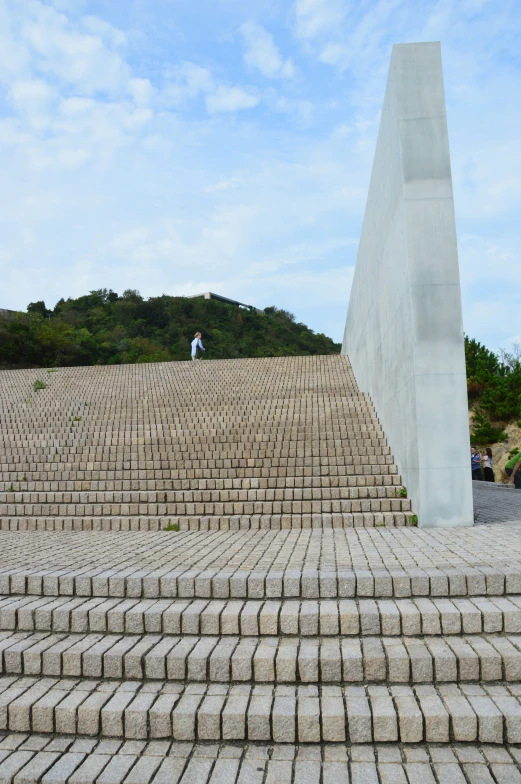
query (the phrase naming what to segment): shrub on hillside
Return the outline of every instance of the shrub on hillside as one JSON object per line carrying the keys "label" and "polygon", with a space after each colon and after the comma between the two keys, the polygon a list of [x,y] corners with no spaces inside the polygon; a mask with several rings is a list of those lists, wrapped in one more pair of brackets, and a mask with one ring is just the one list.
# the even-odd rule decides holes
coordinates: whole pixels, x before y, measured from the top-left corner
{"label": "shrub on hillside", "polygon": [[465,351],[468,393],[470,402],[479,401],[479,407],[482,412],[493,419],[505,421],[521,416],[521,349],[515,344],[511,352],[500,351],[498,356],[477,341],[465,337]]}
{"label": "shrub on hillside", "polygon": [[507,434],[501,426],[493,426],[484,412],[480,409],[476,408],[473,413],[472,429],[471,434],[471,443],[483,446],[507,440]]}

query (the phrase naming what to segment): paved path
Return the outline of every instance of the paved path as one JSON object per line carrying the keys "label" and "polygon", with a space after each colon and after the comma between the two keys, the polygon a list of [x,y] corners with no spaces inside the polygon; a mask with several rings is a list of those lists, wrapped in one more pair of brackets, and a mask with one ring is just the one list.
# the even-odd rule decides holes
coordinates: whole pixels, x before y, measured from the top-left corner
{"label": "paved path", "polygon": [[474,481],[473,486],[475,521],[476,525],[499,523],[521,523],[521,492],[508,485]]}
{"label": "paved path", "polygon": [[521,758],[520,747],[512,745],[501,747],[484,744],[453,744],[442,747],[435,744],[419,744],[412,747],[404,747],[394,743],[371,746],[335,744],[304,744],[296,746],[288,744],[200,744],[164,741],[145,742],[65,737],[57,738],[17,733],[8,735],[0,743],[0,775],[3,781],[29,782],[40,781],[61,784],[65,782],[123,782],[133,784],[173,782],[205,784],[223,783],[232,784],[307,784],[342,782],[406,782],[405,771],[409,782],[470,784],[515,784],[520,781],[519,765]]}

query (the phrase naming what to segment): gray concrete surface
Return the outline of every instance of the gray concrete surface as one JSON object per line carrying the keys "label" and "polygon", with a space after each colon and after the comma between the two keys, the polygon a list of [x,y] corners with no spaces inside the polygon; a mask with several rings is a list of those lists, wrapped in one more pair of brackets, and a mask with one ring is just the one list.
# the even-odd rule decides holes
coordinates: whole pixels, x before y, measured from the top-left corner
{"label": "gray concrete surface", "polygon": [[500,523],[509,523],[516,524],[521,523],[521,492],[510,485],[480,481],[472,481],[474,505],[474,519],[476,525]]}
{"label": "gray concrete surface", "polygon": [[422,527],[451,527],[473,525],[472,489],[468,465],[469,437],[460,287],[449,147],[439,43],[394,45],[342,349],[350,358],[359,387],[371,396]]}

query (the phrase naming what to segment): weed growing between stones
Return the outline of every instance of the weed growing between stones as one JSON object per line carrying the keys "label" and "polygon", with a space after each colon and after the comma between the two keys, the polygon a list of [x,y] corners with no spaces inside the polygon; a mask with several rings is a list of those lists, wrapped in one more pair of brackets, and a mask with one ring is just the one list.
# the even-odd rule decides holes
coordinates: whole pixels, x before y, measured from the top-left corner
{"label": "weed growing between stones", "polygon": [[406,487],[402,487],[399,492],[399,496],[403,498],[407,498],[407,489]]}
{"label": "weed growing between stones", "polygon": [[411,525],[414,526],[418,527],[418,516],[416,515],[412,515],[411,519],[410,517]]}
{"label": "weed growing between stones", "polygon": [[39,379],[36,379],[33,384],[33,387],[35,391],[41,390],[47,388],[47,384]]}
{"label": "weed growing between stones", "polygon": [[179,532],[180,529],[178,524],[172,524],[174,523],[170,524],[163,529],[166,531],[172,531]]}

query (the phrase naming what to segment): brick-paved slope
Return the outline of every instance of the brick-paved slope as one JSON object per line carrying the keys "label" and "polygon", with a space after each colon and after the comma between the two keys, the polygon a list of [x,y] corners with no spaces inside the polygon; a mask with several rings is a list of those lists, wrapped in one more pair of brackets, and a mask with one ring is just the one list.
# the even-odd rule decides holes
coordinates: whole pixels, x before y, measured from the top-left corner
{"label": "brick-paved slope", "polygon": [[[12,530],[158,530],[172,523],[189,530],[293,528],[405,525],[411,516],[409,499],[401,497],[401,481],[369,398],[359,393],[346,357],[328,356],[60,369],[53,371],[0,371],[0,526]],[[40,379],[49,386],[36,392],[32,385]]]}

